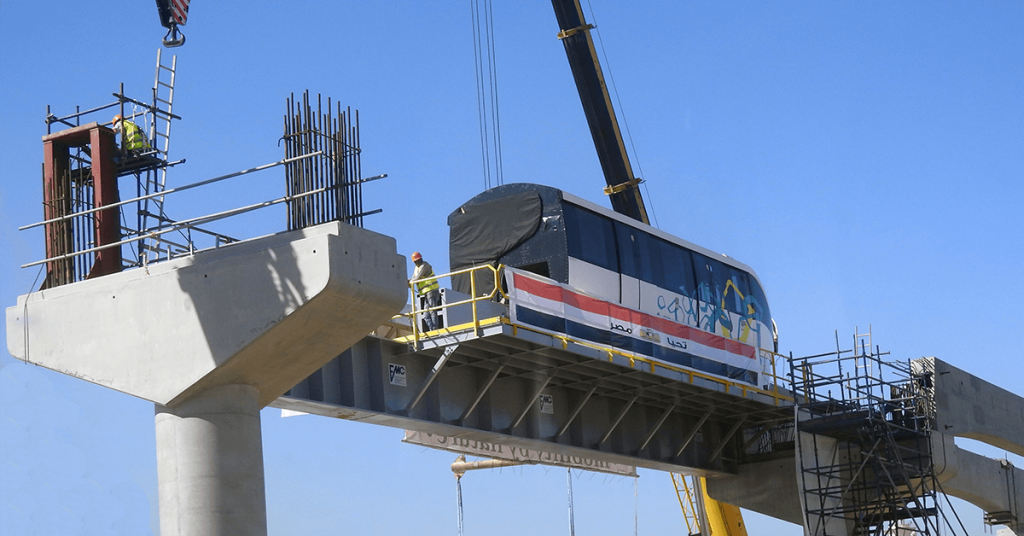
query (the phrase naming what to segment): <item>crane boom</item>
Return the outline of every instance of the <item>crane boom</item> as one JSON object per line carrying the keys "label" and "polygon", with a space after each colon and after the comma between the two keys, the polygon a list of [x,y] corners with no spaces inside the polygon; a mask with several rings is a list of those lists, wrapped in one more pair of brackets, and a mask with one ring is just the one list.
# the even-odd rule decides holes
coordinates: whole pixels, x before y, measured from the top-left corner
{"label": "crane boom", "polygon": [[594,142],[607,186],[604,191],[610,198],[613,210],[644,223],[650,224],[639,187],[640,180],[634,177],[622,137],[590,33],[593,26],[586,23],[579,0],[551,0],[560,29],[558,36],[564,46]]}

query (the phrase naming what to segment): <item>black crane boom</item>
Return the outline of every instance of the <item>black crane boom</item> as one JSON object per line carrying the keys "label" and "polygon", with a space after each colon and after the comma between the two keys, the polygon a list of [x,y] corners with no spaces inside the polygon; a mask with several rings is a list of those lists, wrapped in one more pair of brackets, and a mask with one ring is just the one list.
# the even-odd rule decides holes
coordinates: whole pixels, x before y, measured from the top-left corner
{"label": "black crane boom", "polygon": [[564,46],[591,132],[608,188],[604,191],[609,195],[613,210],[647,224],[650,223],[639,187],[640,180],[634,177],[609,94],[603,76],[590,32],[593,27],[586,23],[579,0],[551,0],[561,30],[558,35]]}

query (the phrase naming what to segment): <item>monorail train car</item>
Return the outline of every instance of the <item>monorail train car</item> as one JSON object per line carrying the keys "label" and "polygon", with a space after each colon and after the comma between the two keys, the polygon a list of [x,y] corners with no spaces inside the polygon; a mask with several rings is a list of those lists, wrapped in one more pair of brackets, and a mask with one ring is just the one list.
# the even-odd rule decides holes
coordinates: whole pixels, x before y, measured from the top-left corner
{"label": "monorail train car", "polygon": [[[766,296],[757,277],[748,266],[557,189],[535,184],[516,183],[500,186],[481,193],[454,211],[447,220],[450,227],[450,264],[452,271],[487,264],[511,266],[515,282],[510,278],[511,315],[518,322],[646,356],[672,364],[762,387],[760,349],[775,350],[776,338]],[[469,277],[454,279],[455,290],[470,294]],[[486,293],[494,286],[484,277],[478,277],[476,291]]]}

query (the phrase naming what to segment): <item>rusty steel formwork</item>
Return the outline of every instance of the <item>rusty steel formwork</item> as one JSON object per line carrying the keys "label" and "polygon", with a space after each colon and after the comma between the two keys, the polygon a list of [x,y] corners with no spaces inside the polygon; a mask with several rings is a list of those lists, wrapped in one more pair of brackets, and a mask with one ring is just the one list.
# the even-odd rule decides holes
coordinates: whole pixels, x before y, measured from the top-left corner
{"label": "rusty steel formwork", "polygon": [[317,152],[323,152],[318,156],[286,164],[287,196],[302,196],[287,202],[288,229],[293,230],[336,220],[362,227],[363,217],[376,211],[364,213],[362,206],[362,188],[359,140],[359,113],[348,108],[343,111],[340,103],[336,103],[336,115],[331,99],[327,98],[326,108],[322,107],[322,98],[318,93],[314,110],[307,90],[298,101],[293,93],[287,100],[287,112],[284,119],[285,158]]}
{"label": "rusty steel formwork", "polygon": [[[115,245],[120,239],[119,211],[115,209],[94,211],[93,209],[116,203],[118,199],[115,166],[113,155],[116,145],[112,131],[96,123],[92,123],[44,136],[43,195],[47,259],[47,274],[41,288],[50,288],[119,271],[122,267],[121,249]],[[87,256],[75,254],[104,246],[110,247]]]}

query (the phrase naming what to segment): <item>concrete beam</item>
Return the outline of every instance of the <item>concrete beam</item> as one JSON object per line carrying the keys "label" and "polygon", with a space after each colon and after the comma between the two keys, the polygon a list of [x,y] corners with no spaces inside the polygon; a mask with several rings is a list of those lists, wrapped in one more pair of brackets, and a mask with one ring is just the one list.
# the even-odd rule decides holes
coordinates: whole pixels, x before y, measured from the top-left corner
{"label": "concrete beam", "polygon": [[394,238],[335,222],[301,230],[265,237],[134,270],[36,292],[19,298],[17,305],[7,309],[8,348],[14,357],[172,408],[195,394],[223,385],[250,385],[257,389],[259,407],[267,405],[398,312],[407,300],[405,260],[397,252]]}
{"label": "concrete beam", "polygon": [[706,481],[708,495],[713,499],[802,526],[804,522],[797,477],[798,469],[793,455],[776,459],[740,465],[736,475],[719,475],[708,477]]}
{"label": "concrete beam", "polygon": [[943,492],[967,501],[981,508],[987,513],[1000,512],[1008,512],[1017,518],[1017,522],[1007,527],[1016,534],[1024,536],[1024,470],[1015,467],[1004,460],[996,460],[961,449],[956,446],[952,436],[934,432],[931,437],[934,463],[937,478],[941,484]]}
{"label": "concrete beam", "polygon": [[1024,457],[1024,398],[990,383],[934,357],[914,360],[913,366],[920,371],[934,371],[934,385],[931,391],[936,409],[936,430],[944,434],[978,440]]}

